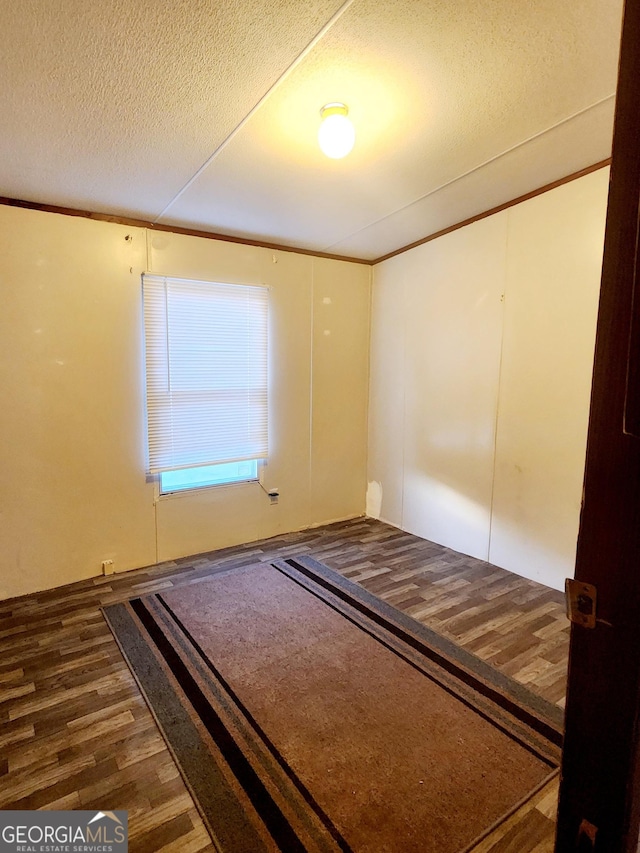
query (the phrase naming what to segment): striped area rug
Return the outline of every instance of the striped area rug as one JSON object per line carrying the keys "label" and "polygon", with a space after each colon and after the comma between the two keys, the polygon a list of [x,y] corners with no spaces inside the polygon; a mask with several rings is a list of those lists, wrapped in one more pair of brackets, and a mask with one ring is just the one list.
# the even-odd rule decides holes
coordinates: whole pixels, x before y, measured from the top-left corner
{"label": "striped area rug", "polygon": [[199,582],[104,608],[105,616],[205,820],[216,848],[223,853],[352,851],[356,853],[460,853],[469,849],[556,773],[560,755],[562,712],[464,650],[307,556],[240,568],[220,569]]}

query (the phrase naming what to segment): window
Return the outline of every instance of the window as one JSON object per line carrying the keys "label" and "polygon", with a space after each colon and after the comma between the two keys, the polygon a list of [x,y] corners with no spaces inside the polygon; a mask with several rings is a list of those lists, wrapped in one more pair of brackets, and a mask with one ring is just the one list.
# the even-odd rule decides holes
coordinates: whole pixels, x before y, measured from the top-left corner
{"label": "window", "polygon": [[268,291],[267,287],[188,280],[144,274],[143,280],[146,368],[148,451],[148,472],[160,474],[161,492],[171,492],[217,484],[257,479],[257,461],[266,458],[268,449],[267,398],[267,355]]}
{"label": "window", "polygon": [[164,494],[216,485],[254,481],[258,480],[258,460],[247,460],[246,461],[182,469],[160,473],[160,493]]}

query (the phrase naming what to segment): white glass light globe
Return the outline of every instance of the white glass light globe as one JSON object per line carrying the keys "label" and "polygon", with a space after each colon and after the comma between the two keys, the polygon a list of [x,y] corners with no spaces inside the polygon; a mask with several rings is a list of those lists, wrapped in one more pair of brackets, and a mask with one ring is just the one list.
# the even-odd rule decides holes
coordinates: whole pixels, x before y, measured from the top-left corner
{"label": "white glass light globe", "polygon": [[355,129],[346,114],[346,107],[343,107],[344,112],[332,112],[324,117],[318,131],[318,140],[320,148],[326,156],[335,159],[339,159],[347,155],[353,148],[355,140]]}

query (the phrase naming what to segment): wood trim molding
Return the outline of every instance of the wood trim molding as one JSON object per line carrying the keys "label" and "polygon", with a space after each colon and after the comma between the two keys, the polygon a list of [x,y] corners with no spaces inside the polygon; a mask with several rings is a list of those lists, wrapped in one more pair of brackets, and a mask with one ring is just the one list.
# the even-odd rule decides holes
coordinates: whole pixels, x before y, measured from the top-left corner
{"label": "wood trim molding", "polygon": [[496,206],[427,236],[375,259],[367,259],[311,250],[288,245],[223,234],[215,232],[161,224],[139,219],[58,206],[0,196],[0,204],[10,206],[90,219],[158,231],[198,237],[299,254],[372,266],[377,264],[485,218],[605,167],[611,164],[611,158],[607,158],[581,170]]}
{"label": "wood trim molding", "polygon": [[165,232],[198,237],[280,251],[290,252],[315,257],[361,264],[366,265],[372,265],[372,260],[317,251],[281,244],[207,231],[171,225],[166,225],[144,220],[111,214],[101,213],[40,203],[0,196],[0,205],[16,207],[63,215],[87,218],[93,220],[144,228],[154,231]]}
{"label": "wood trim molding", "polygon": [[569,175],[540,187],[539,188],[452,225],[375,259],[371,263],[375,265],[452,232],[537,196],[610,165],[612,158],[608,158]]}

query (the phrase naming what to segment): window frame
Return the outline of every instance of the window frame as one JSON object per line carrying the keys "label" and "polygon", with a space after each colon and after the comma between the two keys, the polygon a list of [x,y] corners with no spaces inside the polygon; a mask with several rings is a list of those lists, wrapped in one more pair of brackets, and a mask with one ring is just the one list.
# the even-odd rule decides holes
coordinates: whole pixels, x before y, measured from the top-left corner
{"label": "window frame", "polygon": [[[180,276],[170,276],[152,272],[144,272],[142,276],[142,297],[143,369],[146,466],[148,479],[154,480],[155,501],[174,498],[219,488],[257,484],[264,488],[262,480],[264,468],[268,460],[269,412],[269,363],[270,359],[269,330],[270,325],[269,286],[261,283],[239,283],[202,279],[190,279]],[[210,462],[180,467],[168,467],[164,470],[150,470],[149,451],[150,436],[148,395],[150,382],[148,369],[149,351],[149,335],[146,308],[145,279],[150,279],[156,287],[159,281],[164,281],[165,290],[171,283],[184,284],[188,286],[211,285],[215,287],[244,289],[247,294],[258,288],[264,288],[267,295],[261,325],[257,329],[258,334],[264,334],[264,349],[259,357],[263,360],[266,384],[264,388],[265,398],[265,434],[264,456],[236,459],[223,462]],[[218,482],[204,482],[178,488],[163,490],[162,483],[162,475],[178,471],[224,465],[240,464],[245,461],[255,464],[256,475],[240,479],[231,479]],[[177,358],[172,352],[169,341],[169,329],[167,326],[167,343],[166,348],[167,368],[171,369],[170,364],[171,358]],[[212,327],[221,322],[215,318],[212,322]],[[249,385],[246,392],[249,396],[253,386]],[[252,351],[250,347],[244,351],[248,354]],[[164,322],[169,323],[168,314]],[[247,440],[252,441],[251,432]]]}

